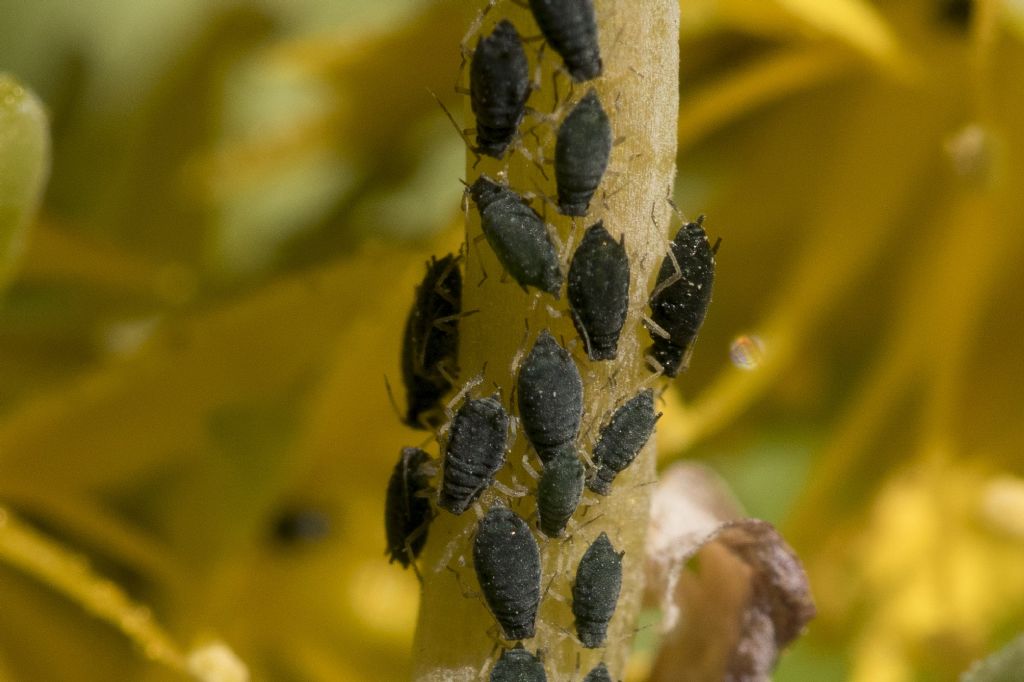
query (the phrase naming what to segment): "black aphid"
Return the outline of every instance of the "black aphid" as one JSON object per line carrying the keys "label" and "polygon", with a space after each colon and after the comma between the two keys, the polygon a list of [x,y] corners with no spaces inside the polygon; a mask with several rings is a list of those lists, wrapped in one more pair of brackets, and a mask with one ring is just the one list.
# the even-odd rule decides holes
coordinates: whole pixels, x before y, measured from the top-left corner
{"label": "black aphid", "polygon": [[587,485],[593,492],[603,495],[609,494],[612,482],[619,473],[629,466],[650,437],[658,417],[654,411],[654,398],[652,389],[647,389],[640,392],[616,410],[607,424],[601,428],[598,440],[594,448],[592,459],[597,467],[587,481]]}
{"label": "black aphid", "polygon": [[566,525],[578,506],[582,495],[584,484],[584,472],[583,465],[575,454],[570,451],[561,453],[546,464],[538,485],[537,496],[537,506],[541,531],[549,537],[557,537],[561,535]]}
{"label": "black aphid", "polygon": [[616,242],[600,221],[588,229],[573,256],[568,273],[567,290],[573,321],[591,360],[610,360],[616,357],[619,336],[626,318],[629,299],[629,286],[630,264],[622,241]]}
{"label": "black aphid", "polygon": [[458,410],[451,424],[450,434],[444,459],[444,470],[439,505],[457,516],[462,513],[493,483],[495,474],[505,463],[510,417],[496,398],[470,399]]}
{"label": "black aphid", "polygon": [[584,679],[583,682],[613,682],[605,664],[601,662],[590,671]]}
{"label": "black aphid", "polygon": [[665,338],[651,329],[653,355],[667,376],[674,377],[688,365],[693,345],[705,317],[711,299],[715,273],[715,255],[702,226],[702,216],[695,222],[688,223],[679,230],[670,247],[679,268],[678,273],[671,257],[666,257],[660,268],[654,293],[650,299],[651,319],[671,337]]}
{"label": "black aphid", "polygon": [[407,409],[404,422],[415,429],[438,425],[443,415],[438,403],[451,387],[451,379],[457,374],[456,359],[458,344],[458,327],[457,318],[460,312],[462,280],[456,257],[449,254],[440,260],[433,259],[428,263],[426,276],[416,290],[414,301],[406,322],[402,351],[402,373],[407,395]]}
{"label": "black aphid", "polygon": [[592,0],[530,0],[530,6],[537,24],[549,44],[563,59],[568,70],[575,81],[581,82],[593,79],[602,73],[602,64],[598,42],[596,20]]}
{"label": "black aphid", "polygon": [[589,547],[579,563],[573,588],[573,597],[572,608],[576,621],[577,637],[586,648],[596,648],[603,645],[610,620],[615,610],[621,587],[622,575],[622,553],[616,553],[606,534],[602,533]]}
{"label": "black aphid", "polygon": [[536,615],[540,599],[541,566],[538,546],[525,521],[509,509],[502,507],[492,507],[479,523],[473,547],[473,558],[479,584],[489,607],[508,640],[528,639],[534,636]]}
{"label": "black aphid", "polygon": [[503,652],[490,675],[490,682],[547,682],[547,677],[542,663],[536,656],[524,649],[521,643],[514,648]]}
{"label": "black aphid", "polygon": [[574,442],[579,430],[582,413],[583,385],[579,371],[572,357],[545,329],[540,335],[520,369],[517,387],[517,397],[520,415],[525,433],[545,465],[561,451],[574,452]]}
{"label": "black aphid", "polygon": [[555,150],[555,170],[559,209],[562,214],[573,216],[586,216],[592,197],[601,181],[607,167],[612,144],[612,134],[609,120],[595,91],[591,89],[564,119],[558,131]]}
{"label": "black aphid", "polygon": [[529,67],[519,34],[509,21],[501,20],[490,35],[480,40],[473,55],[470,70],[470,101],[476,120],[477,152],[497,158],[501,157],[515,135],[525,110],[525,106],[529,93]]}
{"label": "black aphid", "polygon": [[427,531],[432,515],[430,503],[425,493],[430,488],[429,477],[430,455],[419,448],[407,447],[401,450],[400,457],[389,480],[386,497],[385,522],[387,549],[391,562],[398,561],[405,568],[418,557],[427,539]]}
{"label": "black aphid", "polygon": [[558,255],[543,220],[518,194],[481,176],[470,188],[470,193],[480,212],[483,233],[503,266],[524,289],[530,285],[559,297],[563,274],[559,268]]}

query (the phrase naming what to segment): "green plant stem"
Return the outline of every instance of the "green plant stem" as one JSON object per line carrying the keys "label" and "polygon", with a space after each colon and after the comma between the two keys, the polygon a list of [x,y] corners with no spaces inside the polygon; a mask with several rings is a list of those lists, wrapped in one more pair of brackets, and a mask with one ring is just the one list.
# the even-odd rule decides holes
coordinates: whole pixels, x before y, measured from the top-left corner
{"label": "green plant stem", "polygon": [[[528,116],[520,128],[521,142],[533,160],[518,150],[503,162],[467,155],[467,181],[481,174],[505,178],[518,192],[537,195],[534,204],[554,227],[567,260],[586,228],[601,218],[614,237],[623,233],[631,264],[631,302],[616,361],[588,362],[571,322],[565,298],[523,292],[502,270],[486,242],[480,239],[479,215],[471,204],[468,210],[463,308],[477,312],[461,320],[460,381],[483,378],[471,393],[477,397],[499,391],[508,407],[518,361],[529,349],[540,330],[546,327],[573,350],[585,384],[584,418],[579,441],[582,451],[590,453],[599,428],[611,409],[652,380],[643,360],[649,338],[641,323],[656,270],[662,260],[673,215],[668,200],[674,178],[678,111],[678,3],[674,0],[596,0],[604,74],[593,82],[572,87],[565,73],[554,73],[561,62],[549,48],[544,51],[539,88],[530,99],[530,107],[553,116]],[[654,438],[616,482],[612,495],[603,499],[588,492],[564,539],[548,540],[538,533],[543,565],[541,604],[536,638],[523,643],[531,650],[542,651],[549,680],[579,678],[603,659],[616,679],[621,679],[638,618],[643,587],[643,545],[655,472]],[[421,564],[423,592],[414,652],[415,680],[477,680],[495,661],[499,630],[481,598],[464,594],[478,590],[471,559],[472,530],[478,519],[472,510],[456,518],[444,512],[433,523]],[[573,102],[595,86],[611,119],[615,144],[608,171],[585,219],[563,218],[543,196],[554,196],[553,168],[541,160],[553,156],[553,138],[569,101]],[[570,604],[572,583],[581,554],[601,532],[607,532],[617,550],[625,552],[623,588],[604,649],[586,650],[576,641]],[[499,481],[528,488],[530,492],[512,505],[527,520],[533,512],[535,483],[521,463],[528,450],[521,429]],[[479,32],[470,38],[469,48],[501,18],[510,18],[525,37],[540,35],[527,9],[506,1],[490,9]],[[480,501],[483,509],[500,496],[490,492]],[[526,44],[533,63],[539,41]],[[540,466],[530,453],[533,468]]]}

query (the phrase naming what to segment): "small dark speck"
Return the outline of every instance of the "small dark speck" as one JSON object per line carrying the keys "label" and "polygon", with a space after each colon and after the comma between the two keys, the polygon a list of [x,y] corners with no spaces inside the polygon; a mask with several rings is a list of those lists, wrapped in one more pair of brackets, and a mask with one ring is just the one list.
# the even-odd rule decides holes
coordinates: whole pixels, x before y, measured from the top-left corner
{"label": "small dark speck", "polygon": [[273,525],[273,537],[281,545],[289,546],[310,545],[326,539],[331,534],[331,521],[327,514],[321,511],[312,509],[290,509],[279,514]]}
{"label": "small dark speck", "polygon": [[964,30],[968,29],[974,13],[975,0],[939,0],[939,17],[944,22]]}

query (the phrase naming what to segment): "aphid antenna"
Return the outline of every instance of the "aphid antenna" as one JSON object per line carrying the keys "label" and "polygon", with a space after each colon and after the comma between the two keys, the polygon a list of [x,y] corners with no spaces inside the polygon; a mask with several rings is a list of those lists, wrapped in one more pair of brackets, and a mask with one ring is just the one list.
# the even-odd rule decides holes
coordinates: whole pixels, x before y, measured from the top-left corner
{"label": "aphid antenna", "polygon": [[400,422],[407,423],[406,418],[402,413],[395,399],[391,385],[385,373],[383,378],[389,403],[394,411]]}
{"label": "aphid antenna", "polygon": [[467,46],[472,38],[480,29],[486,16],[495,5],[497,4],[498,0],[489,0],[486,6],[481,10],[470,24],[460,43],[460,51],[462,55],[462,62],[460,65],[460,73],[465,66],[467,53],[471,57],[474,50],[470,50]]}
{"label": "aphid antenna", "polygon": [[[432,433],[424,436],[422,440],[418,443],[416,447],[420,449],[424,449],[429,446],[431,442],[435,440],[436,436]],[[430,430],[430,425],[425,423],[424,426],[428,427],[428,430]]]}
{"label": "aphid antenna", "polygon": [[[463,386],[448,402],[445,406],[445,413],[448,418],[449,422],[454,418],[454,406],[458,405],[465,398],[468,393],[481,384],[484,380],[484,373],[486,369],[486,362],[480,372],[467,380]],[[447,427],[443,430],[447,431]]]}
{"label": "aphid antenna", "polygon": [[475,131],[472,128],[466,129],[461,128],[451,112],[438,96],[430,88],[426,88],[429,93],[433,97],[455,129],[457,133],[464,142],[469,150],[473,153],[476,158],[474,166],[481,161],[481,157],[474,145],[467,135]]}
{"label": "aphid antenna", "polygon": [[[676,203],[672,197],[672,188],[670,185],[666,191],[665,201],[670,207],[672,211],[680,221],[684,224],[689,222]],[[698,218],[698,222],[700,225],[703,221],[702,217]]]}

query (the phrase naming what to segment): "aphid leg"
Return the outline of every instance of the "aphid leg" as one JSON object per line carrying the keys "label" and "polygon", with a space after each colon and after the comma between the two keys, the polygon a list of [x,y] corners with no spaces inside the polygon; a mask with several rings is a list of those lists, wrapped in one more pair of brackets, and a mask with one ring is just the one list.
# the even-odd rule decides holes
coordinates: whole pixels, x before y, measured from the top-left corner
{"label": "aphid leg", "polygon": [[479,599],[483,596],[481,593],[467,589],[463,583],[459,572],[450,566],[445,565],[445,568],[451,572],[455,577],[461,593],[464,598],[471,599]]}
{"label": "aphid leg", "polygon": [[532,478],[536,481],[539,481],[540,475],[532,466],[529,462],[529,452],[523,454],[521,461],[522,466],[525,472]]}
{"label": "aphid leg", "polygon": [[478,287],[483,285],[489,277],[489,274],[484,266],[484,262],[479,249],[479,243],[487,237],[482,233],[475,236],[472,241],[472,247],[476,254],[476,259],[480,266],[483,275],[477,285]]}
{"label": "aphid leg", "polygon": [[547,46],[547,42],[543,42],[537,52],[536,56],[534,74],[529,86],[531,90],[539,92],[543,86],[543,69],[542,65],[544,57],[544,53]]}
{"label": "aphid leg", "polygon": [[480,308],[462,312],[452,315],[439,317],[434,320],[432,326],[445,333],[451,333],[457,330],[450,323],[480,312]]}
{"label": "aphid leg", "polygon": [[574,670],[573,674],[571,678],[570,682],[577,682],[578,677],[581,671],[581,654],[577,650],[576,656]]}
{"label": "aphid leg", "polygon": [[[489,655],[485,660],[480,670],[479,677],[478,679],[482,680],[489,679],[486,673],[489,668],[493,670],[493,667],[496,666],[499,657],[498,652],[503,649],[501,641],[496,636],[491,638],[495,640],[491,651]],[[488,636],[491,636],[491,632],[495,625],[487,631]]]}
{"label": "aphid leg", "polygon": [[673,249],[669,247],[666,255],[670,260],[673,265],[674,272],[654,289],[650,296],[652,300],[658,296],[666,289],[683,279],[683,274]]}
{"label": "aphid leg", "polygon": [[499,481],[495,480],[493,483],[494,488],[503,494],[510,498],[517,499],[526,496],[530,491],[524,487],[516,488],[515,489],[508,486]]}
{"label": "aphid leg", "polygon": [[653,334],[667,340],[671,341],[673,336],[646,315],[641,314],[640,317],[640,322]]}
{"label": "aphid leg", "polygon": [[654,373],[654,378],[659,378],[665,375],[665,368],[652,354],[646,354],[644,358],[648,366]]}

